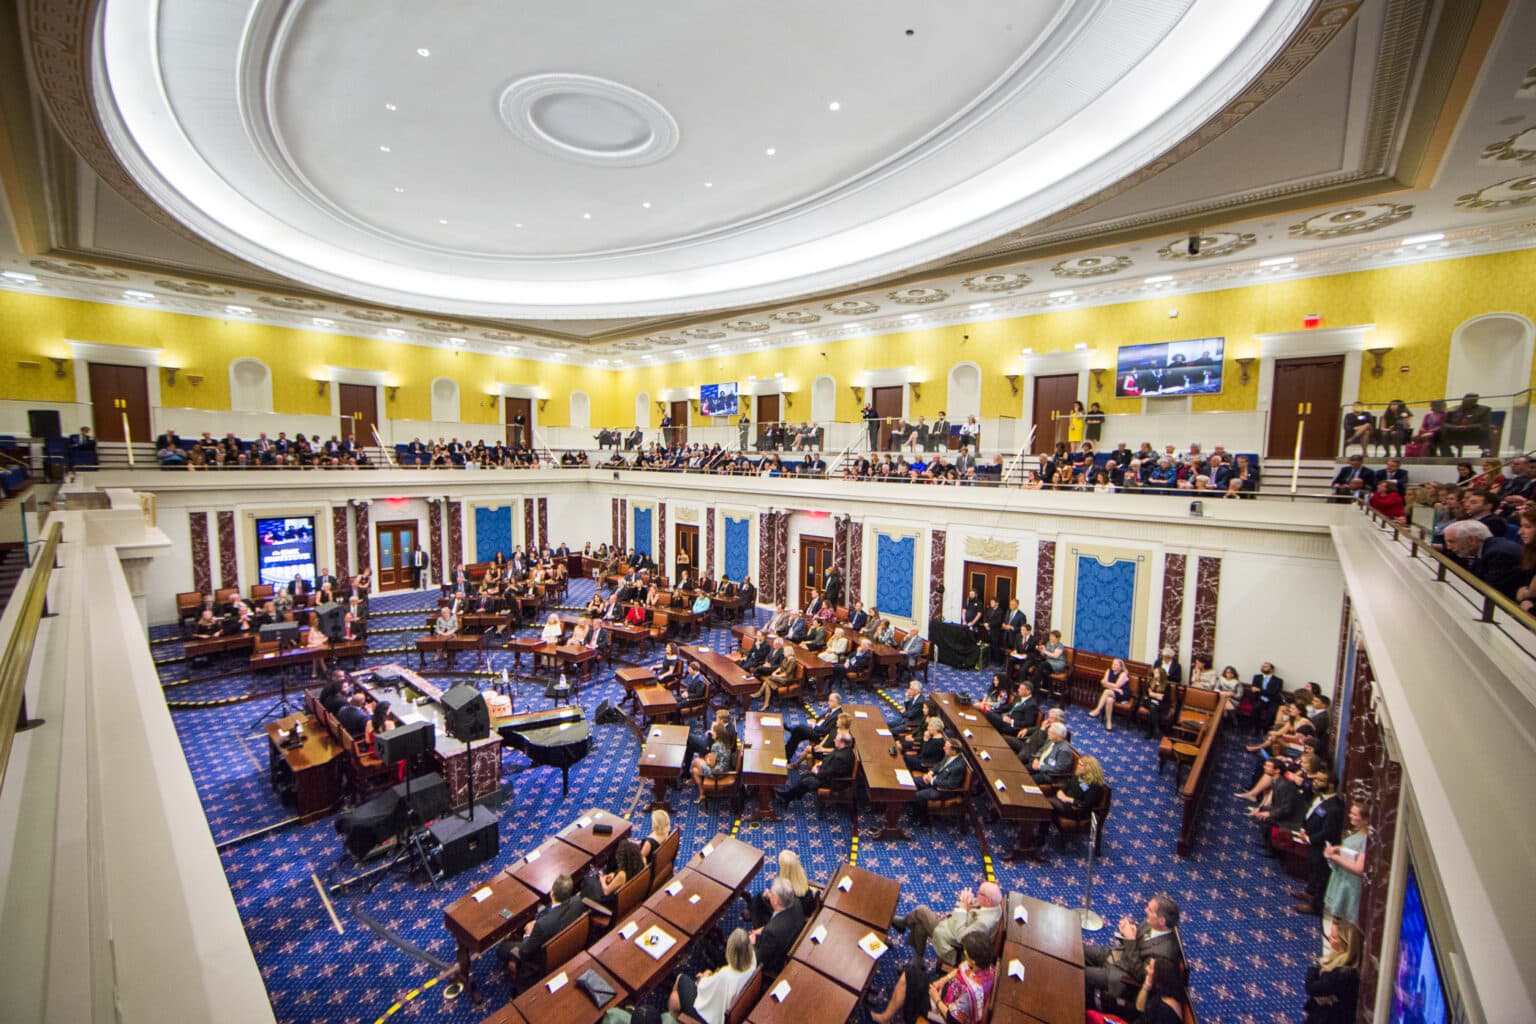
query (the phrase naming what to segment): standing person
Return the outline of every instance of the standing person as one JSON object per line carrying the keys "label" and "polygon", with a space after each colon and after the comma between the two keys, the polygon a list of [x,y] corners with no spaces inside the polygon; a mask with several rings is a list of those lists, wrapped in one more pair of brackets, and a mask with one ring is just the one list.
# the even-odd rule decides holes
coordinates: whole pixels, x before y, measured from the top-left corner
{"label": "standing person", "polygon": [[1359,991],[1362,938],[1357,927],[1337,920],[1328,934],[1329,951],[1308,968],[1304,986],[1308,997],[1304,1005],[1305,1024],[1351,1024],[1355,1021]]}
{"label": "standing person", "polygon": [[950,432],[950,427],[945,410],[940,410],[936,420],[930,429],[925,450],[930,452],[939,451],[943,447],[947,446]]}
{"label": "standing person", "polygon": [[1092,402],[1084,418],[1085,427],[1084,434],[1084,440],[1097,444],[1101,440],[1102,428],[1106,418],[1098,402]]}
{"label": "standing person", "polygon": [[1338,845],[1324,845],[1323,857],[1331,871],[1323,899],[1323,955],[1327,956],[1330,949],[1329,937],[1336,922],[1358,926],[1359,908],[1365,864],[1365,851],[1369,821],[1367,808],[1361,802],[1351,802],[1348,813],[1349,832]]}
{"label": "standing person", "polygon": [[512,420],[513,436],[513,446],[520,448],[524,444],[525,434],[525,430],[527,423],[527,417],[520,411],[515,413]]}
{"label": "standing person", "polygon": [[750,434],[751,422],[749,414],[744,410],[739,417],[738,426],[738,446],[740,450],[745,451],[748,449],[748,443]]}
{"label": "standing person", "polygon": [[412,557],[413,589],[421,589],[430,559],[426,551],[418,545],[414,550]]}
{"label": "standing person", "polygon": [[863,407],[861,415],[866,425],[869,452],[878,451],[879,419],[872,400]]}
{"label": "standing person", "polygon": [[1068,433],[1067,439],[1069,444],[1074,447],[1078,445],[1084,440],[1086,412],[1083,403],[1079,401],[1074,401],[1069,412]]}

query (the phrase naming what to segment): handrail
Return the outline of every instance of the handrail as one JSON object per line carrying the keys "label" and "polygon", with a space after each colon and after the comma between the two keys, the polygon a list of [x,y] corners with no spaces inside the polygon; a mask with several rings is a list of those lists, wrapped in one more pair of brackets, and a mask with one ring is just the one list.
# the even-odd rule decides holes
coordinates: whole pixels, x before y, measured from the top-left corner
{"label": "handrail", "polygon": [[48,529],[37,557],[32,564],[32,575],[23,596],[20,610],[0,660],[0,791],[3,791],[9,757],[22,714],[25,686],[40,624],[46,604],[47,589],[62,531],[61,523],[53,522]]}
{"label": "handrail", "polygon": [[1417,559],[1421,552],[1437,564],[1436,582],[1444,582],[1448,572],[1473,589],[1482,599],[1481,621],[1489,623],[1494,622],[1494,609],[1501,611],[1536,635],[1536,617],[1474,575],[1459,562],[1434,548],[1420,528],[1392,520],[1368,506],[1361,506],[1367,517],[1391,532],[1394,544],[1400,540],[1403,533],[1408,533],[1409,556]]}
{"label": "handrail", "polygon": [[[1360,401],[1368,410],[1383,409],[1392,401],[1399,401],[1411,409],[1416,406],[1427,408],[1430,402],[1438,401],[1447,403],[1448,409],[1461,401],[1464,395],[1439,395],[1431,398],[1391,399],[1377,403]],[[1479,401],[1510,399],[1517,399],[1524,396],[1529,396],[1536,400],[1536,388],[1526,388],[1510,393],[1483,395],[1479,394]],[[1341,413],[1350,411],[1355,403],[1342,403],[1339,407]]]}

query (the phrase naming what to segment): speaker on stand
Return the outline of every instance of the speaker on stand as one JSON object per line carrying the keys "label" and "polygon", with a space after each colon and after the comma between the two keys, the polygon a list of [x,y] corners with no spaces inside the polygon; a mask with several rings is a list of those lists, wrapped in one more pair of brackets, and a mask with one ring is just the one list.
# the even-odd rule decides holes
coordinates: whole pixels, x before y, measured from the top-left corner
{"label": "speaker on stand", "polygon": [[1088,838],[1088,849],[1086,883],[1080,912],[1081,926],[1085,931],[1097,931],[1102,929],[1105,923],[1103,917],[1092,909],[1092,898],[1095,852],[1098,840],[1099,820],[1097,813],[1090,813],[1090,830]]}

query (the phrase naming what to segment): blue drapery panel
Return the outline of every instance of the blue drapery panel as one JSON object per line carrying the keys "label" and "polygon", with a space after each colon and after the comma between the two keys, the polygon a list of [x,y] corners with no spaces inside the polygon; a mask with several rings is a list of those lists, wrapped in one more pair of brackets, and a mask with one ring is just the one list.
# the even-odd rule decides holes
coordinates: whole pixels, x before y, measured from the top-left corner
{"label": "blue drapery panel", "polygon": [[916,539],[911,537],[897,538],[877,533],[876,584],[875,590],[876,606],[884,615],[911,618],[913,611],[913,603]]}
{"label": "blue drapery panel", "polygon": [[653,555],[652,527],[653,510],[635,508],[633,515],[632,545],[635,552]]}
{"label": "blue drapery panel", "polygon": [[724,572],[727,577],[736,581],[742,580],[750,572],[750,549],[751,527],[749,518],[725,516],[724,560]]}
{"label": "blue drapery panel", "polygon": [[512,510],[510,506],[485,507],[476,506],[475,511],[475,561],[484,562],[492,560],[498,551],[509,557],[513,549],[513,535]]}
{"label": "blue drapery panel", "polygon": [[1108,656],[1129,657],[1134,609],[1137,563],[1131,560],[1119,560],[1106,564],[1094,556],[1078,554],[1077,559],[1073,646],[1079,649]]}

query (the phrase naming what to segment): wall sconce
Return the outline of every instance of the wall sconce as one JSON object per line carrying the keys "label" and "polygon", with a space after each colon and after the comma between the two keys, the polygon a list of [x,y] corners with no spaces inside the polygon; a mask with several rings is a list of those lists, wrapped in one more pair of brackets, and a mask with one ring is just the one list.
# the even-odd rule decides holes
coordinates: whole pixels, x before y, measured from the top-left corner
{"label": "wall sconce", "polygon": [[1247,357],[1234,359],[1240,368],[1240,384],[1247,385],[1250,381],[1250,370],[1251,364],[1256,361],[1254,357]]}
{"label": "wall sconce", "polygon": [[850,389],[853,391],[856,401],[862,404],[864,399],[864,393],[865,389],[861,386],[855,385],[850,385]]}
{"label": "wall sconce", "polygon": [[1094,368],[1089,371],[1093,375],[1095,393],[1103,391],[1103,375],[1108,372],[1107,368]]}
{"label": "wall sconce", "polygon": [[28,360],[18,360],[17,367],[24,370],[37,370],[41,369],[41,363],[36,361]]}
{"label": "wall sconce", "polygon": [[1393,350],[1390,346],[1370,348],[1366,350],[1372,357],[1374,361],[1373,365],[1370,371],[1372,377],[1381,377],[1384,373],[1383,359],[1386,354]]}
{"label": "wall sconce", "polygon": [[326,395],[329,382],[323,379],[317,379],[317,395]]}
{"label": "wall sconce", "polygon": [[490,408],[495,406],[496,402],[496,398],[493,396],[488,396],[479,401],[479,407],[484,408]]}
{"label": "wall sconce", "polygon": [[782,392],[782,395],[786,408],[793,408],[793,392]]}
{"label": "wall sconce", "polygon": [[701,414],[700,404],[698,400],[694,399],[695,400],[689,400],[689,404],[692,412],[696,415]]}
{"label": "wall sconce", "polygon": [[397,399],[399,388],[399,386],[386,386],[387,400],[393,402]]}
{"label": "wall sconce", "polygon": [[162,372],[164,373],[168,386],[175,387],[177,375],[180,371],[179,367],[162,367]]}
{"label": "wall sconce", "polygon": [[195,387],[201,384],[205,379],[204,375],[196,374],[187,374],[185,377],[186,381]]}
{"label": "wall sconce", "polygon": [[912,398],[915,400],[921,400],[920,382],[911,382],[910,386]]}
{"label": "wall sconce", "polygon": [[66,366],[68,359],[61,357],[51,357],[50,355],[49,360],[54,364],[55,370],[54,376],[59,379],[67,377]]}
{"label": "wall sconce", "polygon": [[538,405],[538,410],[542,413],[545,409],[549,400],[544,398],[537,399]]}
{"label": "wall sconce", "polygon": [[1009,383],[1012,395],[1017,396],[1020,392],[1020,382],[1022,375],[1018,374],[1008,374],[1004,377]]}
{"label": "wall sconce", "polygon": [[658,413],[665,414],[668,408],[666,402],[657,400],[655,403]]}

